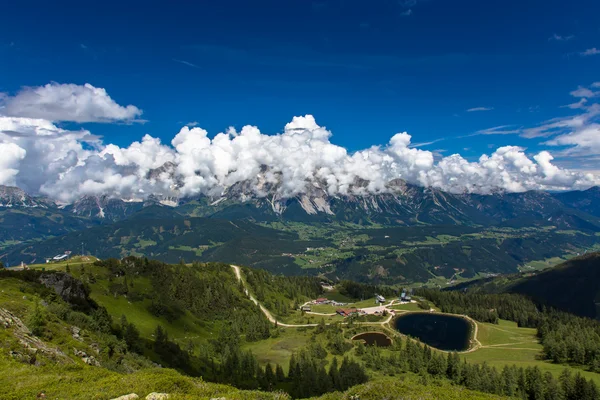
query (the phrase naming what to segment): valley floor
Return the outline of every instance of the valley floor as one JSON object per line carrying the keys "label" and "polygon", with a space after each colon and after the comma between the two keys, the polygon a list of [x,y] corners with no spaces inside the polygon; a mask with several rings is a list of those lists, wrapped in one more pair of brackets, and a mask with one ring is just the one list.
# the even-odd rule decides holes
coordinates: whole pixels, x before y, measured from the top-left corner
{"label": "valley floor", "polygon": [[[539,342],[536,335],[536,329],[518,327],[515,322],[500,320],[498,324],[485,323],[477,322],[467,317],[476,326],[474,337],[475,346],[464,353],[463,357],[468,361],[474,363],[486,363],[490,366],[500,369],[506,365],[511,366],[523,367],[538,366],[542,372],[550,372],[557,377],[565,369],[570,369],[573,373],[579,372],[587,379],[591,379],[600,385],[600,374],[588,371],[578,367],[551,363],[541,358],[542,346]],[[286,330],[277,338],[272,338],[256,343],[248,344],[246,348],[253,351],[261,362],[285,365],[295,350],[304,346],[308,341],[308,335],[300,329],[314,327],[318,323],[304,324],[287,324],[278,322],[279,326],[286,328],[298,328]],[[390,322],[394,316],[390,315],[384,321],[371,323],[355,323],[359,325],[379,326],[386,334],[401,335],[390,327]],[[391,302],[386,308],[397,310],[401,313],[421,311],[415,303],[393,305]],[[272,315],[263,305],[260,307],[271,322],[275,323],[276,319]],[[238,279],[243,280],[239,267],[232,265]],[[371,300],[366,300],[361,303],[356,303],[352,306],[363,306],[373,304]],[[331,311],[326,308],[332,306],[321,306],[320,311]],[[250,295],[253,301],[258,304],[257,300]]]}

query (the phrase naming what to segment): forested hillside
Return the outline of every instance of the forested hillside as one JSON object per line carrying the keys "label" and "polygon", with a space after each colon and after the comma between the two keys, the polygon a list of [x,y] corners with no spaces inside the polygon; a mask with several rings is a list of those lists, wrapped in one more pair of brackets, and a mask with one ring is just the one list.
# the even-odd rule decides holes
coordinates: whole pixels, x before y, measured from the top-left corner
{"label": "forested hillside", "polygon": [[600,301],[600,253],[595,252],[573,258],[552,268],[538,272],[531,272],[474,281],[457,286],[453,289],[460,290],[465,289],[471,292],[494,293],[514,293],[524,295],[538,303],[574,314],[597,319],[599,315],[597,305]]}

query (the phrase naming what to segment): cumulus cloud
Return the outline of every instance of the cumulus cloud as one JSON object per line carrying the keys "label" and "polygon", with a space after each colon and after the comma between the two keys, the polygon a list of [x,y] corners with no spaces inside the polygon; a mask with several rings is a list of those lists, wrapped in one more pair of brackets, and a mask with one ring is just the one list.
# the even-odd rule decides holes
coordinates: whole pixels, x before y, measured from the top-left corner
{"label": "cumulus cloud", "polygon": [[[600,183],[598,176],[557,167],[550,152],[542,151],[530,158],[521,147],[505,146],[482,156],[476,161],[470,161],[457,154],[444,157],[442,153],[420,149],[407,132],[396,133],[386,145],[369,147],[352,153],[331,142],[332,132],[318,124],[312,115],[294,117],[277,135],[264,134],[255,126],[245,126],[238,130],[232,128],[213,136],[193,122],[182,127],[169,143],[162,143],[160,139],[147,135],[125,147],[107,143],[87,130],[66,130],[52,120],[87,121],[125,120],[140,115],[114,103],[103,89],[84,86],[51,84],[39,89],[29,89],[3,101],[8,107],[0,118],[0,184],[16,185],[34,194],[45,194],[58,201],[68,203],[83,195],[100,194],[129,199],[143,199],[150,195],[181,196],[208,195],[218,197],[240,183],[246,195],[291,197],[318,188],[333,196],[391,192],[394,180],[401,179],[411,183],[457,193],[490,193],[497,190],[515,192],[536,189],[565,189],[586,188]],[[553,137],[545,142],[549,146],[565,146],[582,151],[600,152],[598,126],[593,124],[594,117],[600,114],[600,106],[583,104],[584,113],[574,117],[557,119],[528,130],[502,126],[491,129],[488,134],[519,132],[523,135]],[[47,104],[58,86],[55,103],[36,109],[33,104]],[[40,92],[42,100],[31,97]],[[579,99],[593,98],[573,94]]]}
{"label": "cumulus cloud", "polygon": [[435,158],[434,153],[412,147],[412,137],[406,132],[395,134],[385,146],[375,146],[352,153],[330,142],[332,133],[318,124],[311,115],[292,118],[280,134],[266,135],[254,126],[245,126],[239,131],[232,128],[211,138],[205,129],[183,126],[168,145],[148,135],[126,147],[106,144],[88,131],[67,131],[45,120],[0,116],[0,146],[3,154],[11,154],[0,162],[0,182],[18,185],[33,193],[41,193],[63,202],[70,202],[85,194],[102,194],[131,199],[140,199],[152,194],[191,196],[203,194],[217,197],[233,185],[243,182],[247,194],[288,197],[309,191],[318,186],[331,195],[382,193],[390,191],[390,182],[398,178],[423,186],[433,187],[452,192],[490,193],[497,190],[520,191],[535,189],[561,189],[584,188],[600,183],[596,176],[563,169],[553,164],[552,156],[547,152],[541,152],[530,159],[522,148],[511,146],[502,147],[474,162],[470,162],[458,154]]}
{"label": "cumulus cloud", "polygon": [[26,150],[13,143],[0,143],[0,154],[2,155],[0,158],[0,184],[7,185],[15,185],[15,177],[19,171],[18,167],[20,162],[26,155]]}
{"label": "cumulus cloud", "polygon": [[0,114],[5,116],[35,118],[53,121],[69,121],[81,123],[90,122],[102,122],[133,121],[142,114],[142,110],[132,105],[122,106],[116,103],[103,88],[97,88],[88,83],[84,85],[51,83],[40,87],[28,87],[24,88],[14,96],[10,96],[6,93],[0,94]]}

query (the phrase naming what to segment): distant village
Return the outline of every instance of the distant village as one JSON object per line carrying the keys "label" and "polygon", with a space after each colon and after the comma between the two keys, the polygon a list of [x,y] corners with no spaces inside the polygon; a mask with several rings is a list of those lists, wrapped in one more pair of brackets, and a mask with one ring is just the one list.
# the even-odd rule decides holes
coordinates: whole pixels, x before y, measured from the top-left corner
{"label": "distant village", "polygon": [[[386,308],[396,300],[392,300],[388,305],[384,305],[387,301],[385,297],[375,293],[375,306],[361,309],[354,307],[344,307],[350,304],[328,299],[323,297],[304,304],[301,308],[301,311],[312,313],[312,309],[311,305],[330,305],[336,307],[340,307],[335,310],[335,314],[345,317],[367,315],[381,315],[385,312],[394,314],[395,310]],[[402,304],[413,302],[412,297],[413,289],[403,289],[397,301],[398,301]]]}

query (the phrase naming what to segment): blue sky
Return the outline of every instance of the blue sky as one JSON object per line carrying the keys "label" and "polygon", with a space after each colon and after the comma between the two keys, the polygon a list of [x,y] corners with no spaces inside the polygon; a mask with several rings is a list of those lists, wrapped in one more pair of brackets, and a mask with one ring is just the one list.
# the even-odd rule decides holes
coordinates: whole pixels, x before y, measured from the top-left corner
{"label": "blue sky", "polygon": [[[552,141],[550,133],[528,138],[527,129],[547,125],[550,120],[587,114],[589,109],[560,107],[585,98],[590,105],[597,93],[582,98],[569,94],[580,86],[589,88],[600,79],[600,10],[600,1],[523,0],[519,1],[379,0],[369,1],[337,0],[221,1],[196,2],[106,1],[92,5],[82,2],[21,1],[4,4],[0,19],[0,91],[12,96],[24,86],[39,86],[51,82],[83,84],[104,88],[118,104],[132,104],[143,110],[144,124],[84,124],[85,128],[122,147],[148,133],[168,143],[184,124],[194,121],[214,135],[230,126],[258,125],[264,133],[278,133],[293,116],[311,114],[334,134],[331,141],[352,151],[387,142],[397,132],[408,131],[414,143],[440,156],[460,153],[470,161],[505,144],[524,146],[530,154],[546,148],[558,155],[558,163],[573,167],[573,154],[563,151],[579,146],[577,166],[596,171],[599,143],[587,144],[583,151],[576,142]],[[475,134],[486,130],[495,134]]]}

